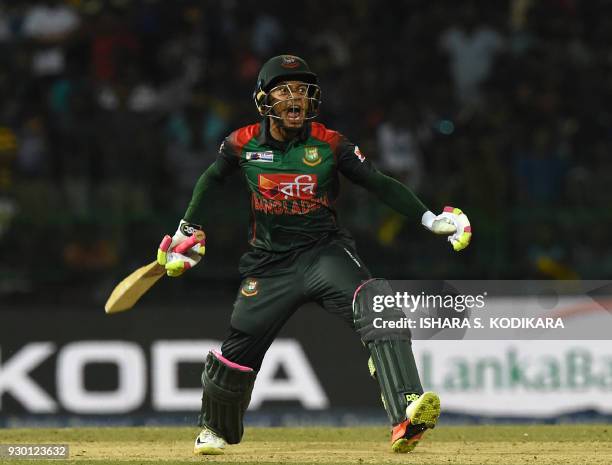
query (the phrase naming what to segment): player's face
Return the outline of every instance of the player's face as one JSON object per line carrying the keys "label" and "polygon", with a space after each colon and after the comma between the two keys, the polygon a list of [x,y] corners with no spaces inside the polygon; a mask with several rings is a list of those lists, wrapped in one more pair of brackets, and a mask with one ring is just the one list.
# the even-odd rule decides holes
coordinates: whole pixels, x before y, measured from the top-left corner
{"label": "player's face", "polygon": [[308,109],[308,95],[309,85],[303,82],[297,81],[287,81],[281,83],[270,91],[272,110],[276,116],[282,120],[282,125],[288,129],[298,129],[302,127],[304,123]]}

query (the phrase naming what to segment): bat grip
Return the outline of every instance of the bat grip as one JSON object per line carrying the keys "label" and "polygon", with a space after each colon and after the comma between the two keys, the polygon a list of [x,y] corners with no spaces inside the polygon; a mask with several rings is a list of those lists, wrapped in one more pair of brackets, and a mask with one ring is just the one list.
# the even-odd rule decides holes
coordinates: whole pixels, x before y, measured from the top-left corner
{"label": "bat grip", "polygon": [[192,235],[182,242],[177,245],[172,252],[180,253],[178,254],[183,254],[196,244],[202,241],[205,237],[204,231],[195,231]]}

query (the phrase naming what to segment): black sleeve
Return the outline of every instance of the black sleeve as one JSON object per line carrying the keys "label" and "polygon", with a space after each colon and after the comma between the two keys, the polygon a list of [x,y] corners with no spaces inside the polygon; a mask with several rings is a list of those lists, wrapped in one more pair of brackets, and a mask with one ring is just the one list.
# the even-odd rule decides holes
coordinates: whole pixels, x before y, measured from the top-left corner
{"label": "black sleeve", "polygon": [[206,205],[210,200],[210,194],[221,188],[226,178],[235,172],[239,169],[239,155],[231,143],[228,136],[221,145],[216,161],[207,168],[207,169],[200,177],[195,185],[190,203],[184,216],[185,221],[202,226],[206,224],[207,216]]}
{"label": "black sleeve", "polygon": [[370,161],[362,155],[358,147],[343,136],[341,136],[336,149],[337,166],[339,171],[352,182],[363,187],[375,195],[383,202],[398,212],[411,219],[419,220],[424,213],[429,210],[415,194],[405,185],[391,177],[385,175],[376,169]]}

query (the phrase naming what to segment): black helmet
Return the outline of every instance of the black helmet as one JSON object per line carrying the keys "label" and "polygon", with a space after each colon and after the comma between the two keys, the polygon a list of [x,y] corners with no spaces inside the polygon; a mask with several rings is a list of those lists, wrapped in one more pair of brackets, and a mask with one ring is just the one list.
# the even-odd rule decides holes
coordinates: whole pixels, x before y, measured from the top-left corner
{"label": "black helmet", "polygon": [[317,75],[311,71],[306,61],[299,57],[292,55],[281,55],[269,59],[262,67],[259,73],[253,97],[258,110],[261,115],[268,115],[272,108],[267,99],[269,92],[280,82],[286,80],[292,80],[301,81],[309,84],[308,95],[310,105],[309,109],[312,114],[306,119],[311,119],[317,116],[320,102],[321,92],[319,87]]}

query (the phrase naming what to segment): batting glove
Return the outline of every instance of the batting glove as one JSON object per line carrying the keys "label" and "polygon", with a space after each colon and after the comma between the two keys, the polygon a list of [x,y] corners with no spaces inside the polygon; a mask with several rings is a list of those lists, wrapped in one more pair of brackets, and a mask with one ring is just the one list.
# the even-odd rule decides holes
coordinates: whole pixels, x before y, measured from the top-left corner
{"label": "batting glove", "polygon": [[448,240],[455,251],[460,251],[467,247],[471,241],[472,233],[470,222],[466,215],[458,208],[446,206],[441,214],[436,216],[430,210],[423,214],[422,219],[422,225],[434,233],[441,235],[449,235]]}
{"label": "batting glove", "polygon": [[187,270],[198,264],[205,252],[205,235],[200,226],[191,224],[181,219],[178,229],[172,237],[166,235],[162,240],[158,249],[157,256],[157,260],[158,264],[165,267],[167,276],[176,277],[181,276]]}

